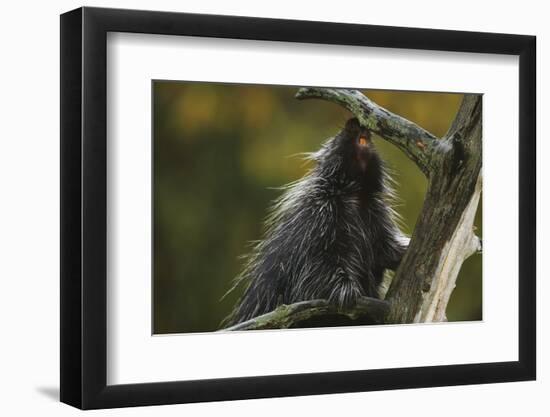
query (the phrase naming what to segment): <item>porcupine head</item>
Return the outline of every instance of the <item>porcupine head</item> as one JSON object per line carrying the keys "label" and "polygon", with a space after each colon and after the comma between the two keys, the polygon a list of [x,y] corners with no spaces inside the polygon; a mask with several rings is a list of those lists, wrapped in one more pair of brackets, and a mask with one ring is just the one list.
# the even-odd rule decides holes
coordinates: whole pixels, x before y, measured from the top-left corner
{"label": "porcupine head", "polygon": [[315,167],[303,178],[286,186],[282,195],[272,207],[266,221],[264,236],[246,258],[247,262],[234,287],[244,286],[244,293],[224,324],[233,325],[273,310],[279,305],[318,299],[325,299],[341,308],[352,307],[360,296],[378,297],[377,289],[385,269],[395,269],[403,256],[408,239],[402,235],[396,223],[396,217],[389,203],[392,192],[388,185],[389,178],[383,162],[375,148],[370,131],[360,125],[356,118],[351,118],[336,136],[325,142],[319,151],[308,155],[315,163]]}

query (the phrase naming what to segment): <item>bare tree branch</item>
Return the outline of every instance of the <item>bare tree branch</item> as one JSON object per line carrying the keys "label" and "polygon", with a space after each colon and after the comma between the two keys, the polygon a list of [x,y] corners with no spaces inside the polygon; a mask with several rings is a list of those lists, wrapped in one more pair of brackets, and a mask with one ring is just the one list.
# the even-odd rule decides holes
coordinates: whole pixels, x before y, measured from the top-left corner
{"label": "bare tree branch", "polygon": [[345,310],[341,310],[324,300],[316,300],[299,302],[289,305],[282,305],[273,311],[222,330],[224,331],[247,330],[276,329],[296,327],[300,327],[302,323],[310,321],[315,318],[324,317],[328,315],[334,315],[348,318],[352,320],[356,320],[362,317],[366,318],[375,323],[382,323],[389,310],[389,304],[385,301],[367,297],[362,297],[354,308]]}
{"label": "bare tree branch", "polygon": [[444,150],[445,142],[439,141],[437,137],[414,123],[389,111],[373,102],[357,90],[347,89],[319,88],[300,88],[295,97],[301,99],[317,98],[327,100],[341,105],[348,109],[359,120],[361,124],[399,148],[412,160],[413,160],[426,176],[433,170],[432,161],[434,154]]}

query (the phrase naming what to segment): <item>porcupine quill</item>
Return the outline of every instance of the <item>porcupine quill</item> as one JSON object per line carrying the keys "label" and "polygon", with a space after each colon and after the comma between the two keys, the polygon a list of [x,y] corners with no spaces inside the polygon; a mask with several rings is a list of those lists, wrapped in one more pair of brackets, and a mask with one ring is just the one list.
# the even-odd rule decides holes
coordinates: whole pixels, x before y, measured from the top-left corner
{"label": "porcupine quill", "polygon": [[360,296],[378,297],[377,290],[386,269],[396,269],[408,245],[408,238],[401,233],[396,221],[396,215],[390,205],[393,190],[389,185],[390,178],[382,160],[375,149],[370,132],[359,124],[357,118],[351,118],[336,136],[326,141],[319,151],[309,155],[317,165],[303,178],[287,186],[285,192],[274,204],[266,221],[265,236],[254,247],[248,256],[244,269],[238,277],[232,290],[241,284],[246,286],[244,293],[222,325],[231,326],[274,310],[279,305],[324,298],[341,309],[353,307]]}

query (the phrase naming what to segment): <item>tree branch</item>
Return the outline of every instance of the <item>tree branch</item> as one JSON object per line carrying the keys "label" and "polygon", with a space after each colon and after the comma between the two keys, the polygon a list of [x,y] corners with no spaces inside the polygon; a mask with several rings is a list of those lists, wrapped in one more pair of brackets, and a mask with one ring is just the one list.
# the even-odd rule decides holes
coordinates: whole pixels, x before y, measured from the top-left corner
{"label": "tree branch", "polygon": [[410,159],[414,161],[427,177],[434,168],[432,160],[440,151],[445,151],[445,142],[439,141],[437,137],[414,123],[389,111],[373,102],[357,90],[347,89],[319,88],[308,87],[299,89],[296,95],[297,99],[317,98],[327,100],[341,105],[348,109],[359,120],[361,124],[382,137],[402,150]]}
{"label": "tree branch", "polygon": [[225,329],[223,331],[248,330],[273,329],[300,327],[301,323],[309,322],[314,319],[331,315],[338,316],[354,320],[365,318],[374,323],[382,323],[389,311],[389,303],[378,299],[367,297],[362,297],[354,308],[342,310],[324,300],[316,300],[299,302],[289,305],[282,305],[273,311]]}

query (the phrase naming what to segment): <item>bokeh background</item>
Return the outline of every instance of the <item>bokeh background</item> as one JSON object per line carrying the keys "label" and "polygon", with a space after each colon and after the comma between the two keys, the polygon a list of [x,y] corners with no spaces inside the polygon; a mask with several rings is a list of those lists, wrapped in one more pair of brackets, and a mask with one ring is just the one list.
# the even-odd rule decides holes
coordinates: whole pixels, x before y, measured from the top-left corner
{"label": "bokeh background", "polygon": [[[261,239],[262,222],[272,201],[282,193],[276,188],[302,177],[310,166],[295,154],[317,150],[324,140],[336,134],[351,114],[337,105],[319,100],[297,101],[294,97],[297,87],[162,81],[153,81],[154,126],[153,130],[154,170],[153,321],[155,334],[217,331],[222,319],[228,314],[241,293],[242,287],[222,298],[241,269],[244,261],[238,257],[247,253],[251,241]],[[375,90],[362,90],[367,96],[386,108],[415,122],[438,136],[444,135],[455,115],[462,98],[462,94],[455,94]],[[422,173],[396,148],[375,136],[375,145],[394,173],[399,200],[396,209],[403,218],[403,231],[411,235],[424,198],[427,182]],[[480,320],[482,316],[482,268],[481,255],[474,255],[464,263],[448,308],[448,321]],[[481,204],[476,217],[477,234],[482,235]]]}

